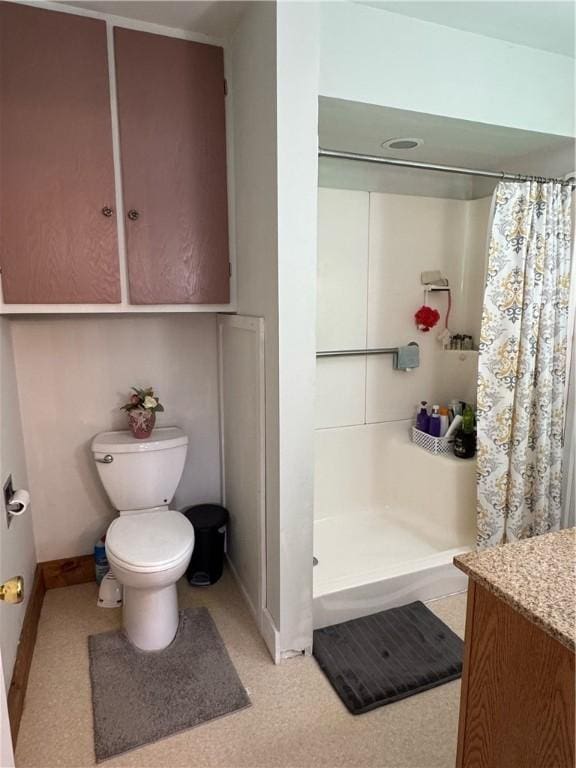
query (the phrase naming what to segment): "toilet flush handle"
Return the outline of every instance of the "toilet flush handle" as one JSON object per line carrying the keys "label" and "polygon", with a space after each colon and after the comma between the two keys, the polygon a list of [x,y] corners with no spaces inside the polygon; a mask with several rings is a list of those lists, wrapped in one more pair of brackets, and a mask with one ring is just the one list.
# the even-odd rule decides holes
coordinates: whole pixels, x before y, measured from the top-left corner
{"label": "toilet flush handle", "polygon": [[100,463],[103,463],[108,464],[112,463],[114,459],[112,455],[108,454],[107,454],[102,458],[96,458],[95,460]]}

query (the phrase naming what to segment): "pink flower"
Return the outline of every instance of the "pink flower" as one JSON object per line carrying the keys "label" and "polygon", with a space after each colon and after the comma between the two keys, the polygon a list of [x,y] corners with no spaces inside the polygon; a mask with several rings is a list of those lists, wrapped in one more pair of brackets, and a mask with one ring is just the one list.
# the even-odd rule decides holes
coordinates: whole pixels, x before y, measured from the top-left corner
{"label": "pink flower", "polygon": [[131,403],[137,405],[140,403],[140,397],[136,394],[135,394],[131,396]]}

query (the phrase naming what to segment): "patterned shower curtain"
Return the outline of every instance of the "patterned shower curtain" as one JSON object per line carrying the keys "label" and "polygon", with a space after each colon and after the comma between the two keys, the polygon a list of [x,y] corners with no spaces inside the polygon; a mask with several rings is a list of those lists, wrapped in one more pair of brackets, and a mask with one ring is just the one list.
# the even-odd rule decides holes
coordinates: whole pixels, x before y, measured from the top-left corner
{"label": "patterned shower curtain", "polygon": [[541,534],[558,528],[561,511],[561,481],[568,310],[569,299],[571,230],[570,215],[572,191],[570,187],[551,182],[500,182],[495,193],[494,213],[488,253],[488,264],[480,343],[478,386],[478,534],[477,545],[484,547]]}

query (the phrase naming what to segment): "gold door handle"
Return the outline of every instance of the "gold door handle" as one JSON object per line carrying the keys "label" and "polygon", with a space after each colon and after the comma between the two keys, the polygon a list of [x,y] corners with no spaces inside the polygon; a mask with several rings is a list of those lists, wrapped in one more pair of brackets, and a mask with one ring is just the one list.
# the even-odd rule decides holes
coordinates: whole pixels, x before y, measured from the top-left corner
{"label": "gold door handle", "polygon": [[16,604],[21,603],[24,599],[24,581],[22,576],[17,576],[8,580],[0,585],[0,600],[10,604]]}

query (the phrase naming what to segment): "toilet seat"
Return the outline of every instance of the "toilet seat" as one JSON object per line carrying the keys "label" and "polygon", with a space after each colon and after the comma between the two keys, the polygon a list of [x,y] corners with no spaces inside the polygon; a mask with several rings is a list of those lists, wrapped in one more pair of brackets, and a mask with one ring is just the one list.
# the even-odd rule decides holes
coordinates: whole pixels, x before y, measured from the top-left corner
{"label": "toilet seat", "polygon": [[123,515],[113,521],[109,527],[106,536],[106,549],[108,557],[126,569],[135,572],[147,573],[164,571],[173,567],[179,562],[190,557],[194,544],[194,529],[186,517],[176,510],[163,510],[156,512],[148,512]]}

